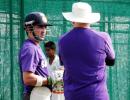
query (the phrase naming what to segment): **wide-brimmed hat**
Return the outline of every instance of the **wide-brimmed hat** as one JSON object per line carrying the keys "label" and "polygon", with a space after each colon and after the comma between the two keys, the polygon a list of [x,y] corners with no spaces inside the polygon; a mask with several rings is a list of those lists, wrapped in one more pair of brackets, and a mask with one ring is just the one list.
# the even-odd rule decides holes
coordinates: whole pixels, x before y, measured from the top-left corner
{"label": "wide-brimmed hat", "polygon": [[82,2],[76,2],[78,3],[74,3],[72,7],[72,12],[64,12],[62,13],[65,19],[71,21],[72,22],[87,23],[94,23],[99,21],[100,19],[100,13],[92,13],[92,9],[90,5],[88,3]]}

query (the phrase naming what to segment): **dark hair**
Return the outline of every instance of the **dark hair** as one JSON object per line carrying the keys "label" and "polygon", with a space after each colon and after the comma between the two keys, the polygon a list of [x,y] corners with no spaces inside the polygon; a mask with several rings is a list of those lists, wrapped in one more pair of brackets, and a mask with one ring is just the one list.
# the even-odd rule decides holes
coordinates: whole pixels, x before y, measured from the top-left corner
{"label": "dark hair", "polygon": [[54,42],[53,41],[49,41],[45,43],[44,46],[46,48],[48,48],[56,50],[56,46]]}

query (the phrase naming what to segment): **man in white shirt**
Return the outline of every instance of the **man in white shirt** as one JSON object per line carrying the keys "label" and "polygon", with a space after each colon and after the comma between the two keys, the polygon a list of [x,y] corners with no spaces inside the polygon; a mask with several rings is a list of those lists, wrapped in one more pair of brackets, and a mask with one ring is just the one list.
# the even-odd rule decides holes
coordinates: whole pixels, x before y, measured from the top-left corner
{"label": "man in white shirt", "polygon": [[50,72],[51,76],[52,74],[52,79],[56,81],[53,83],[52,92],[52,96],[51,100],[64,100],[64,96],[63,85],[63,73],[64,69],[63,66],[61,66],[60,62],[59,57],[56,53],[56,46],[54,42],[50,41],[49,41],[44,44],[44,45],[47,57],[48,57],[47,59],[49,66],[48,70],[49,68]]}
{"label": "man in white shirt", "polygon": [[45,48],[46,54],[48,58],[47,58],[49,65],[53,71],[59,68],[60,68],[60,64],[59,57],[56,53],[56,46],[54,42],[50,41],[49,41],[47,42],[46,42],[44,46]]}

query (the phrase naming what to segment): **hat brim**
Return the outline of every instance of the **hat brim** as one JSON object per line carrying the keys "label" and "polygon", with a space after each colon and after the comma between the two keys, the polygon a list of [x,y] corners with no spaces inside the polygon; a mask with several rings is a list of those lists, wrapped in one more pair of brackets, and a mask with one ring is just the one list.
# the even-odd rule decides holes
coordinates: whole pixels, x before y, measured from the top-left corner
{"label": "hat brim", "polygon": [[54,26],[51,24],[37,24],[40,26]]}
{"label": "hat brim", "polygon": [[65,19],[72,22],[86,23],[91,23],[89,24],[94,23],[95,23],[99,21],[100,21],[100,13],[91,13],[87,14],[84,16],[79,17],[75,16],[72,12],[65,12],[67,13],[62,13]]}
{"label": "hat brim", "polygon": [[48,24],[45,26],[54,26],[52,24]]}

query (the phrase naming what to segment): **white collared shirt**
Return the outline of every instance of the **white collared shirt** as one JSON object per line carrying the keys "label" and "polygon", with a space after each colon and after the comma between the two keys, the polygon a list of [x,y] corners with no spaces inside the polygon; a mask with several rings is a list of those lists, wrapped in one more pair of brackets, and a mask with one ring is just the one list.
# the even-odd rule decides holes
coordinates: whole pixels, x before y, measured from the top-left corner
{"label": "white collared shirt", "polygon": [[53,64],[49,64],[49,58],[47,59],[49,66],[50,67],[52,71],[54,71],[60,68],[61,67],[60,63],[59,56],[55,54],[55,57],[52,63]]}

